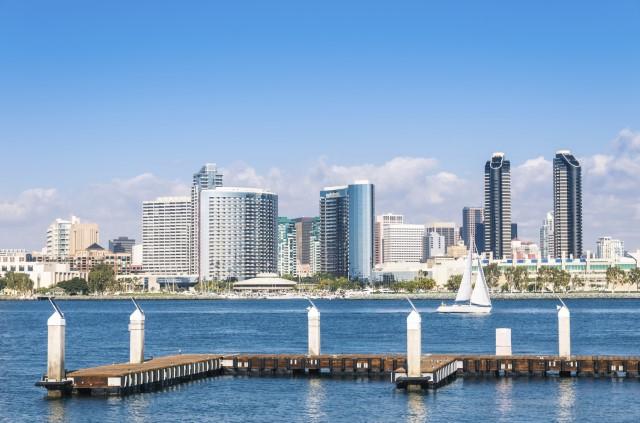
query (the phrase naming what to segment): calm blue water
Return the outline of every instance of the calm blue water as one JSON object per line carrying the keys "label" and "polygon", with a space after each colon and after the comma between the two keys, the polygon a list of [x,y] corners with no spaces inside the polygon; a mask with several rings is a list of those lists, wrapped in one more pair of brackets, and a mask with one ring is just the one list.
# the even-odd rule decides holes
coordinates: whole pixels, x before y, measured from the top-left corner
{"label": "calm blue water", "polygon": [[[410,421],[497,421],[514,422],[573,421],[640,422],[640,409],[635,405],[640,394],[640,380],[531,378],[499,379],[460,379],[436,392],[408,394],[394,389],[388,381],[330,379],[218,377],[177,386],[161,392],[135,395],[125,398],[70,398],[62,400],[46,400],[43,390],[32,385],[46,369],[46,320],[52,312],[47,302],[0,302],[0,421],[92,421],[101,422],[142,421],[229,421],[233,422]],[[302,301],[141,301],[147,317],[146,356],[156,356],[181,352],[247,352],[266,353],[306,351],[306,303]],[[512,327],[513,353],[556,353],[556,317],[554,301],[495,301],[491,316],[455,316],[434,314],[439,301],[416,301],[423,317],[423,351],[428,352],[493,353],[495,327]],[[358,352],[403,352],[405,347],[405,321],[408,310],[406,301],[318,301],[322,316],[322,348],[325,353]],[[128,317],[133,308],[129,301],[60,301],[67,320],[67,368],[71,369],[128,360]],[[573,354],[640,354],[640,300],[571,300]]]}

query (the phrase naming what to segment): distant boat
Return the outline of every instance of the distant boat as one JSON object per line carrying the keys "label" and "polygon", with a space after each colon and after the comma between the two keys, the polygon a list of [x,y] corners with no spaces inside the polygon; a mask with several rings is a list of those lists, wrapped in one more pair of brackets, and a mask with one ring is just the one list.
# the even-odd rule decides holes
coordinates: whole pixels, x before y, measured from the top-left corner
{"label": "distant boat", "polygon": [[473,253],[473,248],[471,248],[465,262],[465,267],[461,283],[454,303],[449,305],[443,303],[437,308],[437,312],[444,313],[470,313],[487,314],[491,312],[492,307],[488,289],[479,257],[477,258],[478,266],[478,270],[474,287],[471,283],[472,275]]}

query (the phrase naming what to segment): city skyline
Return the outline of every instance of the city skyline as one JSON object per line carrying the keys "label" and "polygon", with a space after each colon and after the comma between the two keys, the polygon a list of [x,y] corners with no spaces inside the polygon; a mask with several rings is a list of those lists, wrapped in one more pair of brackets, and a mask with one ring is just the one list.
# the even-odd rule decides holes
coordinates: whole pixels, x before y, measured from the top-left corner
{"label": "city skyline", "polygon": [[[405,215],[407,223],[428,224],[432,222],[446,220],[462,225],[460,212],[464,206],[483,204],[479,174],[471,180],[466,180],[439,168],[435,160],[409,158],[395,158],[379,166],[372,165],[345,167],[325,165],[307,172],[318,176],[318,182],[312,181],[308,175],[291,182],[283,174],[275,172],[265,175],[257,174],[252,167],[219,166],[220,173],[227,175],[231,185],[264,187],[280,194],[280,215],[311,216],[319,215],[313,204],[299,205],[307,200],[317,202],[314,198],[317,193],[303,191],[312,187],[342,183],[353,174],[354,179],[368,177],[384,195],[377,195],[376,202],[377,214],[399,212]],[[101,186],[109,191],[111,201],[117,204],[126,204],[133,209],[118,210],[117,214],[123,217],[116,219],[101,209],[96,211],[96,204],[70,203],[54,201],[50,204],[35,204],[44,228],[56,218],[73,215],[100,224],[103,240],[125,235],[141,240],[141,226],[139,220],[139,207],[142,202],[156,197],[171,196],[190,196],[191,182],[187,178],[171,181],[149,174],[144,174],[127,180],[114,180],[111,187]],[[520,239],[538,241],[540,224],[549,209],[553,209],[553,161],[554,153],[547,159],[541,156],[512,166],[512,220],[519,223]],[[596,204],[599,214],[588,208],[592,201],[605,195],[610,199],[616,199],[613,194],[602,193],[601,179],[611,188],[613,175],[607,173],[608,169],[618,177],[622,172],[622,164],[629,164],[629,159],[603,155],[589,158],[576,155],[584,171],[584,216],[596,216],[597,220],[584,222],[584,251],[595,251],[596,240],[603,235],[624,239],[630,249],[640,248],[640,235],[624,230],[613,218],[626,210],[615,210]],[[23,244],[12,243],[11,230],[20,228],[13,226],[14,220],[0,221],[0,227],[6,228],[7,232],[0,232],[0,248],[22,248],[38,250],[42,247],[42,228],[30,223],[31,237],[17,237]],[[433,190],[426,190],[427,197],[417,201],[413,198],[405,198],[404,207],[396,205],[399,196],[392,191],[401,188],[399,194],[407,196],[416,195],[412,187],[400,187],[405,183],[415,183],[428,177],[423,168],[427,160],[431,162],[425,167],[437,173],[432,174]],[[640,135],[623,134],[613,142],[619,149],[629,150],[640,146]],[[467,201],[460,196],[460,191],[472,198],[477,197],[477,201]],[[437,213],[427,213],[427,209],[443,211]],[[444,187],[453,187],[454,192],[445,191]],[[35,193],[29,201],[39,201]],[[0,204],[7,210],[12,205]],[[626,213],[636,213],[636,207]],[[540,196],[532,198],[530,192]],[[281,189],[269,189],[276,185]],[[85,209],[88,213],[76,212]],[[202,167],[200,162],[194,169]],[[596,186],[590,186],[591,179]]]}

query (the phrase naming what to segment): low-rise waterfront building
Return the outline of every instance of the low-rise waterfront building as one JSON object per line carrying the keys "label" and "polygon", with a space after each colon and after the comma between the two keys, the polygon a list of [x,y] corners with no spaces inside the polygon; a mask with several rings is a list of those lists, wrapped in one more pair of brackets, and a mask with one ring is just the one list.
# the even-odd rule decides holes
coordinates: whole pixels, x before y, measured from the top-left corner
{"label": "low-rise waterfront building", "polygon": [[37,260],[32,254],[20,249],[4,249],[0,251],[0,277],[4,277],[8,272],[22,273],[27,274],[34,284],[34,289],[47,288],[55,285],[60,282],[72,279],[75,277],[86,278],[88,272],[76,271],[72,270],[68,261],[64,262]]}

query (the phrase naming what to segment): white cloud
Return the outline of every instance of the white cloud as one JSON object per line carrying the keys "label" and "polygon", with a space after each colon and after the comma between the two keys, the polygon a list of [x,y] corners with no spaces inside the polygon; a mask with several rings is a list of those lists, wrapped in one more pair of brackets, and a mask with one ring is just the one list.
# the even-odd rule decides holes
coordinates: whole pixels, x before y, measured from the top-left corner
{"label": "white cloud", "polygon": [[20,223],[39,216],[46,212],[55,204],[58,199],[57,194],[57,190],[53,188],[34,188],[26,190],[19,194],[15,200],[0,202],[0,223]]}

